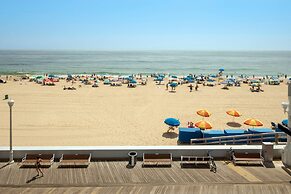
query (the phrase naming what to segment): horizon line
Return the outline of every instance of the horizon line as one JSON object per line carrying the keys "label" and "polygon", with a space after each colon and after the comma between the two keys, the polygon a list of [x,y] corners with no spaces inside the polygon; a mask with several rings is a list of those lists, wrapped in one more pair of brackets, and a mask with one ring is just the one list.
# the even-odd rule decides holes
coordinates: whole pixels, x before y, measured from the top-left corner
{"label": "horizon line", "polygon": [[287,50],[281,49],[283,50],[275,49],[274,50],[268,49],[243,49],[236,49],[232,50],[224,49],[180,49],[6,49],[0,48],[0,51],[90,51],[109,52],[149,52],[156,51],[177,52],[186,51],[205,52],[291,52],[291,50]]}

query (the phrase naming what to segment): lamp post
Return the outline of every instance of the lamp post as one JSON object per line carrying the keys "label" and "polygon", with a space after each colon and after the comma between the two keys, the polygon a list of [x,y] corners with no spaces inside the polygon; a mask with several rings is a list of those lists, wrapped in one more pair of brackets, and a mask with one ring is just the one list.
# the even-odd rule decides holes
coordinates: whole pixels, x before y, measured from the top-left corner
{"label": "lamp post", "polygon": [[9,163],[13,163],[14,162],[13,157],[12,141],[12,108],[14,104],[14,100],[10,99],[9,99],[8,103],[10,110],[10,152],[9,159]]}
{"label": "lamp post", "polygon": [[[291,166],[291,138],[288,134],[287,137],[287,143],[283,151],[282,157],[282,161],[285,166]],[[284,113],[288,113],[288,127],[290,130],[291,126],[291,84],[289,81],[288,86],[288,101],[290,102],[284,102],[283,101],[282,106],[284,110]]]}

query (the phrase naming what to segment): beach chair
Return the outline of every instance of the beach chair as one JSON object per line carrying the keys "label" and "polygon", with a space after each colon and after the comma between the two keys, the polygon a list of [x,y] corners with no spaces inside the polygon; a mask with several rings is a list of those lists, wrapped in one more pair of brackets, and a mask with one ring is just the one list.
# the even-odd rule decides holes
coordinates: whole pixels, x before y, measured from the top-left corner
{"label": "beach chair", "polygon": [[240,152],[236,152],[232,150],[231,153],[231,158],[234,165],[237,165],[237,163],[243,162],[247,164],[252,163],[257,163],[257,162],[262,165],[263,165],[264,158],[263,157],[261,151],[260,153],[256,153]]}
{"label": "beach chair", "polygon": [[49,167],[53,164],[54,160],[54,154],[25,154],[24,158],[22,158],[21,165],[19,166],[24,167],[34,167],[36,162],[37,158],[40,157],[42,161],[41,164],[42,167]]}
{"label": "beach chair", "polygon": [[181,156],[181,162],[180,164],[182,168],[187,167],[193,166],[197,166],[201,164],[206,164],[212,172],[216,173],[217,169],[216,165],[214,161],[214,159],[210,154],[210,152],[209,151],[205,157],[205,155],[201,155],[197,156],[198,155],[194,155],[188,156],[190,155],[185,156]]}
{"label": "beach chair", "polygon": [[157,153],[151,154],[147,154],[143,153],[143,163],[142,165],[143,167],[148,166],[171,166],[172,159],[172,155],[171,153],[167,154],[161,154]]}
{"label": "beach chair", "polygon": [[91,154],[62,154],[58,167],[88,167],[90,163],[91,159]]}

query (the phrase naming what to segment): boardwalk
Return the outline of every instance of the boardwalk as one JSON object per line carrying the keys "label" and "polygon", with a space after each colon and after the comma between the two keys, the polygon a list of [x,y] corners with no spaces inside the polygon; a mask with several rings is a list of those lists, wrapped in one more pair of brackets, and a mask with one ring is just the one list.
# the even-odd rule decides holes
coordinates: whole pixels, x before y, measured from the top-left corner
{"label": "boardwalk", "polygon": [[[248,193],[246,194],[259,193],[269,194],[284,193],[291,193],[291,173],[283,169],[281,162],[274,162],[274,168],[267,168],[259,166],[234,166],[223,161],[217,162],[218,169],[217,173],[213,173],[205,168],[181,168],[179,162],[173,162],[172,168],[142,168],[140,162],[132,169],[126,169],[127,162],[116,161],[108,162],[92,162],[88,168],[58,168],[56,163],[50,168],[44,169],[45,173],[45,177],[34,179],[36,173],[35,169],[27,168],[19,168],[18,162],[0,169],[0,193],[17,193],[21,192],[38,193],[65,193],[63,192],[71,193],[75,192],[92,193],[171,193]],[[5,163],[0,163],[0,167],[5,165]]]}

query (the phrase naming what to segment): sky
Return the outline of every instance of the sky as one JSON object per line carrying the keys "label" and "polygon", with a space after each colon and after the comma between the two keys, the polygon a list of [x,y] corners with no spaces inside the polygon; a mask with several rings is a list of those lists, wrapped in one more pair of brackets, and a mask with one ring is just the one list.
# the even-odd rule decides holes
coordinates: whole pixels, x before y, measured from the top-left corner
{"label": "sky", "polygon": [[56,50],[60,49],[79,50],[291,50],[291,0],[286,0],[0,0],[0,49],[27,49],[32,50],[41,49]]}

